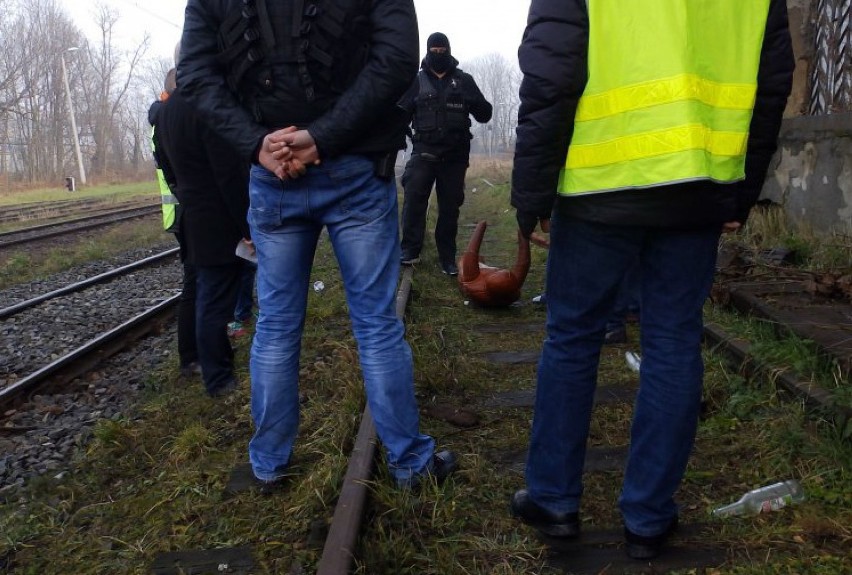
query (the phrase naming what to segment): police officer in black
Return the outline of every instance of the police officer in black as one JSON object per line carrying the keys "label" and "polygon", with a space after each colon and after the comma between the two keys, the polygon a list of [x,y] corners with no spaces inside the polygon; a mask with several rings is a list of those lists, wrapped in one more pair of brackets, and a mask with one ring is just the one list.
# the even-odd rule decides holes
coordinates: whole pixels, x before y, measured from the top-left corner
{"label": "police officer in black", "polygon": [[404,189],[404,202],[402,216],[402,265],[418,264],[425,234],[426,212],[433,184],[436,188],[439,212],[435,230],[435,240],[442,272],[452,276],[457,275],[456,244],[459,210],[464,200],[464,180],[469,161],[471,133],[470,114],[480,123],[488,122],[492,115],[492,106],[485,98],[471,76],[458,68],[458,62],[451,54],[449,39],[443,33],[437,32],[430,35],[427,41],[427,54],[423,60],[417,78],[400,103],[400,107],[412,114],[413,151],[402,178]]}

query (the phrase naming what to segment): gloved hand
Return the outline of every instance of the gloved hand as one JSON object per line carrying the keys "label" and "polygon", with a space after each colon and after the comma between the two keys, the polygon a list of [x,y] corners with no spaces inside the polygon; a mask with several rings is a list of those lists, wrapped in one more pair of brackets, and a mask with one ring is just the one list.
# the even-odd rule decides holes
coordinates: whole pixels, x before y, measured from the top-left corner
{"label": "gloved hand", "polygon": [[516,210],[516,218],[520,232],[524,238],[529,239],[539,222],[539,218],[534,214],[520,210]]}

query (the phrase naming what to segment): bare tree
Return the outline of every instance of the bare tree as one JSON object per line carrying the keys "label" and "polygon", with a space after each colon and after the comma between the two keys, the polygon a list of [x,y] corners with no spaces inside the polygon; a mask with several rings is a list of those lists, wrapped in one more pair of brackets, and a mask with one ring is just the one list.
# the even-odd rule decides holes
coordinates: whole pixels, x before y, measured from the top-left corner
{"label": "bare tree", "polygon": [[22,18],[18,5],[8,0],[0,0],[0,114],[13,113],[17,111],[16,107],[19,101],[24,98],[28,87],[21,81],[23,72],[26,67],[25,51],[23,47],[28,41],[26,30],[20,25]]}
{"label": "bare tree", "polygon": [[10,174],[16,159],[13,146],[11,124],[11,118],[17,111],[17,105],[26,96],[26,87],[21,80],[22,72],[25,66],[24,51],[19,47],[22,43],[22,29],[19,25],[20,15],[16,5],[9,1],[0,0],[0,123],[0,168],[0,172],[4,175],[8,186]]}
{"label": "bare tree", "polygon": [[474,126],[474,134],[481,147],[481,152],[491,155],[508,151],[513,147],[517,115],[517,108],[519,103],[518,90],[520,82],[520,73],[516,65],[512,64],[500,53],[491,53],[466,63],[464,67],[465,71],[472,74],[487,100],[491,102],[494,107],[492,119],[488,124]]}
{"label": "bare tree", "polygon": [[63,145],[65,124],[61,122],[61,112],[65,110],[60,71],[60,54],[79,37],[79,33],[54,0],[1,0],[2,19],[0,23],[0,78],[3,83],[0,92],[3,120],[1,138],[5,138],[7,152],[3,156],[6,169],[15,169],[18,177],[30,181],[53,178],[63,169],[68,148]]}
{"label": "bare tree", "polygon": [[159,98],[164,89],[166,73],[175,66],[171,58],[154,58],[146,61],[141,65],[137,74],[137,88],[142,93],[142,97],[152,101]]}
{"label": "bare tree", "polygon": [[[0,0],[0,172],[8,182],[12,178],[26,182],[61,181],[62,176],[75,173],[74,143],[80,141],[88,170],[92,175],[116,174],[127,177],[151,173],[147,113],[150,103],[160,95],[166,71],[172,66],[170,60],[145,60],[149,42],[147,35],[131,50],[122,49],[127,43],[116,35],[117,14],[103,5],[96,5],[93,17],[100,34],[88,42],[56,0]],[[70,125],[69,93],[79,129],[75,134]],[[67,68],[68,94],[63,82],[62,63]]]}
{"label": "bare tree", "polygon": [[95,175],[103,175],[111,171],[123,170],[126,158],[125,141],[121,132],[118,116],[127,100],[129,92],[133,86],[134,74],[148,49],[149,41],[147,34],[133,50],[123,51],[116,46],[115,29],[118,18],[117,14],[108,7],[100,4],[95,18],[101,35],[97,44],[88,44],[86,48],[89,69],[83,88],[86,104],[91,170]]}

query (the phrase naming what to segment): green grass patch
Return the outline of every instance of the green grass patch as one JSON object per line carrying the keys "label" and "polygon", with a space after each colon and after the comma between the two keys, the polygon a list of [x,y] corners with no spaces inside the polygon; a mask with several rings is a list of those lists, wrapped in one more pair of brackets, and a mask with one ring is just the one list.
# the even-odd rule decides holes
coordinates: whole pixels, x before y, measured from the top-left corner
{"label": "green grass patch", "polygon": [[87,198],[102,198],[109,201],[119,202],[140,196],[159,197],[159,191],[158,186],[153,174],[151,179],[138,182],[105,184],[80,187],[74,192],[69,192],[62,187],[53,187],[35,188],[24,190],[18,190],[0,193],[0,206],[53,201],[63,201]]}
{"label": "green grass patch", "polygon": [[122,222],[120,224],[72,236],[72,241],[66,239],[33,248],[25,245],[19,249],[9,250],[0,255],[0,290],[17,284],[25,283],[67,270],[89,261],[105,259],[122,254],[142,246],[150,246],[154,249],[163,250],[177,247],[177,243],[173,235],[163,231],[159,216]]}
{"label": "green grass patch", "polygon": [[[179,381],[175,364],[156,373],[138,419],[102,422],[75,472],[61,481],[46,480],[27,489],[24,498],[0,506],[0,557],[6,556],[16,573],[146,573],[158,552],[248,545],[252,550],[260,573],[314,573],[323,545],[322,533],[332,514],[363,405],[362,383],[338,269],[324,239],[310,280],[325,283],[323,292],[310,292],[301,366],[301,433],[294,455],[294,476],[284,491],[269,498],[247,492],[225,499],[222,491],[233,467],[246,461],[246,445],[252,429],[245,367],[239,372],[243,384],[236,394],[218,402],[204,397],[199,381]],[[432,209],[422,263],[417,266],[406,321],[408,339],[414,353],[416,393],[422,410],[421,429],[460,455],[461,471],[442,486],[427,484],[418,492],[396,490],[383,463],[369,486],[368,524],[359,541],[354,572],[363,575],[555,574],[547,565],[547,550],[531,530],[508,516],[508,498],[524,479],[507,468],[506,455],[526,449],[532,416],[531,409],[488,407],[485,402],[499,392],[534,388],[535,364],[506,365],[487,361],[487,352],[540,350],[544,330],[524,329],[544,322],[544,308],[529,304],[489,311],[466,304],[455,280],[441,274],[431,236],[436,211]],[[707,524],[696,545],[719,545],[729,550],[730,560],[711,574],[840,574],[852,570],[848,549],[852,538],[852,449],[831,423],[810,412],[763,380],[746,380],[711,352],[706,352],[705,410],[696,446],[679,498],[683,522]],[[460,253],[476,221],[487,219],[490,225],[481,254],[488,264],[507,267],[514,262],[516,248],[514,214],[508,207],[508,179],[473,172],[460,224]],[[709,512],[752,488],[791,477],[801,479],[809,500],[774,514],[715,521]],[[581,513],[585,530],[619,527],[620,471],[588,474]],[[629,403],[598,406],[591,424],[590,443],[596,446],[627,445],[632,407]],[[630,345],[604,348],[599,377],[600,385],[636,386],[636,377],[626,369],[623,353],[637,344],[637,326],[629,327]],[[480,421],[472,427],[458,428],[424,413],[433,402],[474,410]],[[542,289],[546,251],[533,247],[533,264],[521,301],[527,302]],[[246,366],[250,338],[238,339],[237,365]],[[767,336],[756,328],[748,335],[756,341]],[[502,332],[483,329],[498,324]]]}
{"label": "green grass patch", "polygon": [[745,316],[724,307],[709,305],[706,308],[706,320],[717,324],[729,334],[752,343],[750,347],[750,354],[763,365],[771,366],[764,376],[771,381],[784,372],[803,382],[809,382],[822,389],[829,391],[836,405],[852,409],[852,385],[843,375],[842,370],[837,359],[827,355],[812,341],[801,338],[791,333],[779,333],[776,325],[769,321],[752,316]]}

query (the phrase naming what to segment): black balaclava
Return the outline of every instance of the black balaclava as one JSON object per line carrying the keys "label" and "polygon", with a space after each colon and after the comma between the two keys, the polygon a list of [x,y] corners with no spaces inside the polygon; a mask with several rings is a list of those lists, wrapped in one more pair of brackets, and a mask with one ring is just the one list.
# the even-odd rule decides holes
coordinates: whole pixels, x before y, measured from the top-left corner
{"label": "black balaclava", "polygon": [[[427,51],[426,60],[428,67],[440,74],[445,72],[451,67],[452,59],[449,40],[446,35],[439,32],[435,32],[428,37],[427,42]],[[441,53],[433,53],[428,50],[434,47],[445,47],[447,52]]]}

